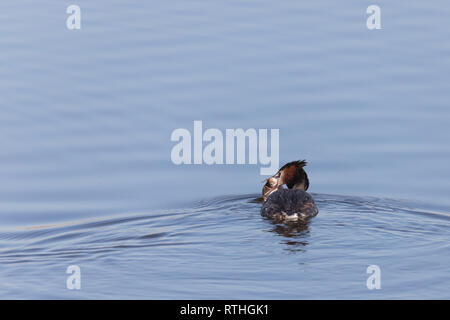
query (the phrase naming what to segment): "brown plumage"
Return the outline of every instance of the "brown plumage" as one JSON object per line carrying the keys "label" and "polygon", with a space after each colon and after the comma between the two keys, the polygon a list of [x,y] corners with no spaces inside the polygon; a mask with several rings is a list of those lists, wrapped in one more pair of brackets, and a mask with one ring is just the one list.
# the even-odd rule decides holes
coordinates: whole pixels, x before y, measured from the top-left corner
{"label": "brown plumage", "polygon": [[309,182],[308,177],[304,169],[303,169],[308,163],[304,160],[300,161],[293,161],[288,163],[281,167],[277,174],[280,175],[281,184],[285,184],[290,189],[294,188],[306,191],[309,187]]}
{"label": "brown plumage", "polygon": [[[318,214],[318,210],[311,195],[306,192],[309,187],[309,182],[308,177],[304,169],[307,163],[303,160],[290,162],[281,167],[279,171],[272,177],[268,179],[263,189],[263,205],[261,209],[261,216],[289,221],[304,221]],[[282,189],[282,184],[286,184],[289,189]]]}
{"label": "brown plumage", "polygon": [[317,215],[318,211],[316,204],[310,194],[302,190],[292,189],[281,189],[271,194],[264,203],[261,209],[261,216],[278,220],[293,221],[305,221]]}

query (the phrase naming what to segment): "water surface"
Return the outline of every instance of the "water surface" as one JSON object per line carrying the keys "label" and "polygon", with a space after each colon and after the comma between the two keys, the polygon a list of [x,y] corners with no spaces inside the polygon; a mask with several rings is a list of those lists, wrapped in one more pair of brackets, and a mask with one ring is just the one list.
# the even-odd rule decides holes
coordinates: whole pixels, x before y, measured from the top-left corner
{"label": "water surface", "polygon": [[[369,31],[366,27],[366,9],[372,1],[250,1],[160,1],[56,1],[7,0],[0,2],[0,298],[373,298],[449,298],[448,217],[450,210],[450,108],[450,50],[449,7],[446,1],[375,1],[382,9],[382,30]],[[308,159],[307,173],[321,213],[305,228],[276,225],[260,217],[258,205],[249,201],[262,189],[258,165],[175,166],[170,160],[172,130],[179,128],[192,129],[194,120],[202,120],[205,128],[276,128],[280,130],[280,164],[297,159]],[[82,291],[66,290],[66,268],[73,263],[82,268]],[[382,267],[382,290],[367,290],[365,269],[372,263]],[[82,30],[71,31],[66,28],[66,7],[75,3],[82,9]]]}

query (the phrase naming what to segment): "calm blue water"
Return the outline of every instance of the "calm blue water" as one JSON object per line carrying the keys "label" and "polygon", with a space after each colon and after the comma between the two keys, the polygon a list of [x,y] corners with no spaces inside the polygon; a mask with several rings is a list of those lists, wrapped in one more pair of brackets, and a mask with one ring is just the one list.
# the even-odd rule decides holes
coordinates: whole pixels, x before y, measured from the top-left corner
{"label": "calm blue water", "polygon": [[[0,298],[290,298],[450,298],[449,255],[450,199],[450,28],[450,7],[446,1],[280,1],[57,1],[8,0],[0,2]],[[295,159],[307,159],[311,190],[321,213],[306,226],[275,224],[259,216],[259,205],[251,201],[262,188],[259,165],[174,165],[170,160],[172,130],[183,127],[193,132],[193,120],[202,120],[205,128],[278,128],[280,132],[280,165]],[[82,30],[71,31],[66,28],[66,7],[78,3],[82,11]],[[366,27],[366,8],[373,3],[381,7],[382,30],[369,31]],[[82,290],[66,289],[67,266],[79,265],[82,275]],[[380,290],[368,290],[366,267],[378,264],[382,273]]]}

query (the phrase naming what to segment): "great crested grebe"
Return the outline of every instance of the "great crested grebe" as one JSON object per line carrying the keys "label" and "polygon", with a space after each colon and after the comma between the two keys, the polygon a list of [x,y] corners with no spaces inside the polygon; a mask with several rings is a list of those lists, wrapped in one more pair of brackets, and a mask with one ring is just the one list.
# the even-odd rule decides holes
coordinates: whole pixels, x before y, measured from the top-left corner
{"label": "great crested grebe", "polygon": [[[292,221],[303,221],[315,216],[318,214],[318,210],[313,199],[310,194],[306,192],[309,186],[308,176],[303,168],[307,164],[305,160],[290,162],[281,167],[275,175],[267,180],[262,192],[262,198],[264,202],[261,209],[261,215],[267,217],[279,220]],[[283,184],[287,185],[288,189],[282,189]]]}

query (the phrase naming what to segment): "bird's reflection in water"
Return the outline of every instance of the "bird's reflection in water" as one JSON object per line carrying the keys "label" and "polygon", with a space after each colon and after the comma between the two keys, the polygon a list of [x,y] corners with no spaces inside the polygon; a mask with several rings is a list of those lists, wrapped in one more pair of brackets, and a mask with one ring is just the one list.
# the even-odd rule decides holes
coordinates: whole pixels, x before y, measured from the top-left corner
{"label": "bird's reflection in water", "polygon": [[306,251],[305,247],[309,244],[307,240],[309,234],[308,223],[279,223],[271,221],[273,228],[269,231],[277,234],[283,238],[282,243],[288,246],[284,249],[291,253],[302,252]]}

